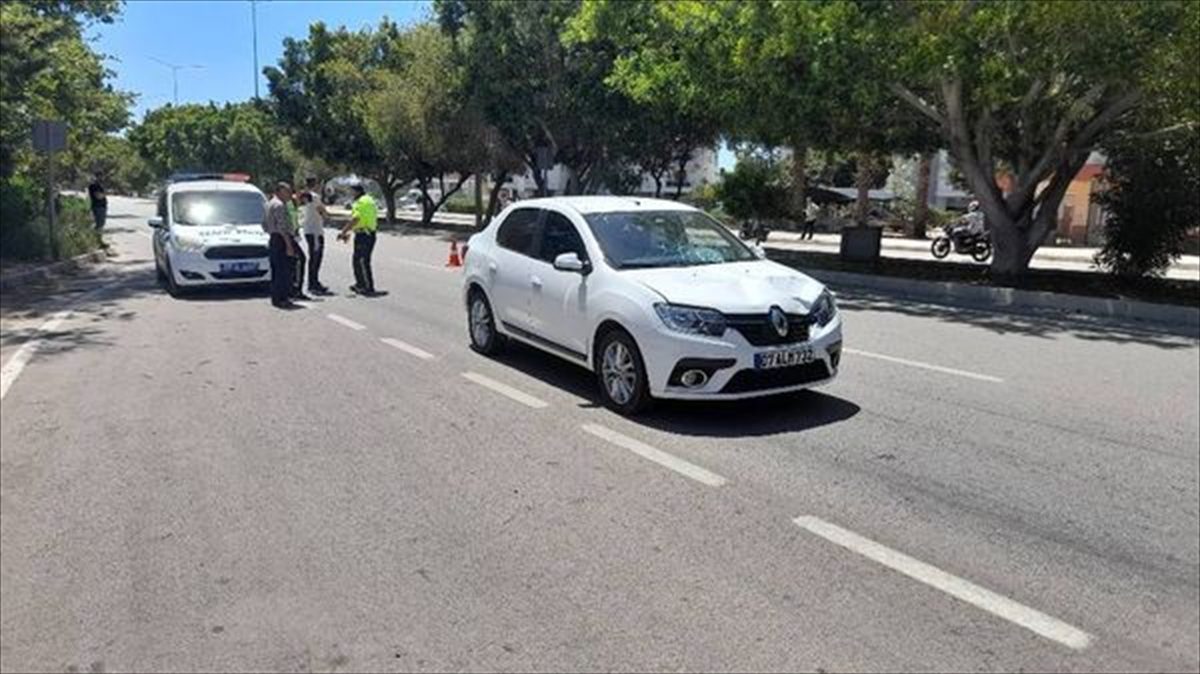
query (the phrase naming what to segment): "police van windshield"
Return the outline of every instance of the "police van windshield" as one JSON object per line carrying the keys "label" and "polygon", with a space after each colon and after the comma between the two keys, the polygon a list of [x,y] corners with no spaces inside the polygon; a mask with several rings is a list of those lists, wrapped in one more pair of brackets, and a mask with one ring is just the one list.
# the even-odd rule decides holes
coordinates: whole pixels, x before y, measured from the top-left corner
{"label": "police van windshield", "polygon": [[189,226],[261,224],[264,212],[264,198],[256,192],[231,191],[178,192],[172,196],[172,219],[175,224]]}

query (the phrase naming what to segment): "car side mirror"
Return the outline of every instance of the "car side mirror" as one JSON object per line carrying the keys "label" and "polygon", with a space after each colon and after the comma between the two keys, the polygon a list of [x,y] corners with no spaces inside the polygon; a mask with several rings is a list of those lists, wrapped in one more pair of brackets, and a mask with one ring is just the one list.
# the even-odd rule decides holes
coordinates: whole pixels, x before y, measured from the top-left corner
{"label": "car side mirror", "polygon": [[163,228],[164,225],[162,217],[153,217],[148,219],[148,223],[149,227],[159,229]]}
{"label": "car side mirror", "polygon": [[556,270],[570,272],[580,273],[585,275],[591,272],[592,267],[589,261],[580,259],[577,253],[571,252],[559,254],[554,260],[553,265]]}

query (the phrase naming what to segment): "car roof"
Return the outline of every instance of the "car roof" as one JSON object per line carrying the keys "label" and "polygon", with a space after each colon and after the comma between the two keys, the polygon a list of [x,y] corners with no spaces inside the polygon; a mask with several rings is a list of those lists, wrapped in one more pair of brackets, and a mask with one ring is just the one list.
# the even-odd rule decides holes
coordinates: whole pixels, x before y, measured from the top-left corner
{"label": "car roof", "polygon": [[262,193],[257,187],[250,183],[224,180],[189,180],[172,183],[168,185],[168,191],[172,193],[189,192],[202,192],[221,191]]}
{"label": "car roof", "polygon": [[560,196],[522,200],[514,203],[514,207],[554,207],[570,209],[582,215],[592,213],[653,211],[673,210],[678,211],[696,211],[694,207],[677,201],[631,196]]}

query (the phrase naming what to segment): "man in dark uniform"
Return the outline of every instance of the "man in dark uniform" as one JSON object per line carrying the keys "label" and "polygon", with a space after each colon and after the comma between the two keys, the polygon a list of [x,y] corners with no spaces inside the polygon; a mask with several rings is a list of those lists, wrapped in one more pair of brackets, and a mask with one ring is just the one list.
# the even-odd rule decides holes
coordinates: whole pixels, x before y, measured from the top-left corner
{"label": "man in dark uniform", "polygon": [[289,184],[281,181],[277,185],[274,195],[266,205],[262,227],[265,232],[269,234],[269,257],[271,269],[271,304],[277,308],[286,309],[298,308],[291,300],[293,259],[296,255],[295,231],[288,208],[291,198],[291,189]]}

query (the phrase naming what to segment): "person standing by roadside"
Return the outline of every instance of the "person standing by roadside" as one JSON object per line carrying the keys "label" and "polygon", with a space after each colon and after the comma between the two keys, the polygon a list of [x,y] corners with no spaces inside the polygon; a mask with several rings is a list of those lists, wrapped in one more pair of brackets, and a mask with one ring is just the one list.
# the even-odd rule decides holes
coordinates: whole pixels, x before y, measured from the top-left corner
{"label": "person standing by roadside", "polygon": [[293,234],[293,249],[295,253],[292,259],[291,286],[291,299],[308,300],[312,298],[304,294],[303,290],[306,259],[303,249],[300,244],[299,227],[299,208],[298,204],[300,193],[292,193],[291,198],[287,203],[289,220],[291,224],[291,230]]}
{"label": "person standing by roadside", "polygon": [[329,289],[320,282],[319,273],[325,248],[323,233],[325,219],[328,213],[321,199],[316,177],[307,177],[305,189],[300,195],[300,224],[308,249],[308,291],[315,295],[326,295],[330,293]]}
{"label": "person standing by roadside", "polygon": [[263,229],[269,236],[269,256],[271,271],[271,302],[276,308],[287,309],[299,308],[290,299],[291,294],[293,261],[296,253],[294,240],[295,236],[287,205],[291,199],[291,189],[289,184],[281,181],[277,185],[273,196],[268,202],[264,212]]}
{"label": "person standing by roadside", "polygon": [[103,229],[105,225],[107,212],[107,197],[106,192],[101,181],[102,175],[96,174],[93,180],[88,186],[88,194],[95,225],[95,229],[98,231]]}
{"label": "person standing by roadside", "polygon": [[378,210],[373,198],[366,194],[362,185],[355,183],[351,189],[355,198],[352,204],[350,220],[343,227],[338,236],[339,241],[347,241],[353,230],[354,236],[352,262],[356,284],[349,289],[355,293],[366,296],[373,296],[379,294],[375,289],[371,262],[371,258],[376,239],[378,220]]}

